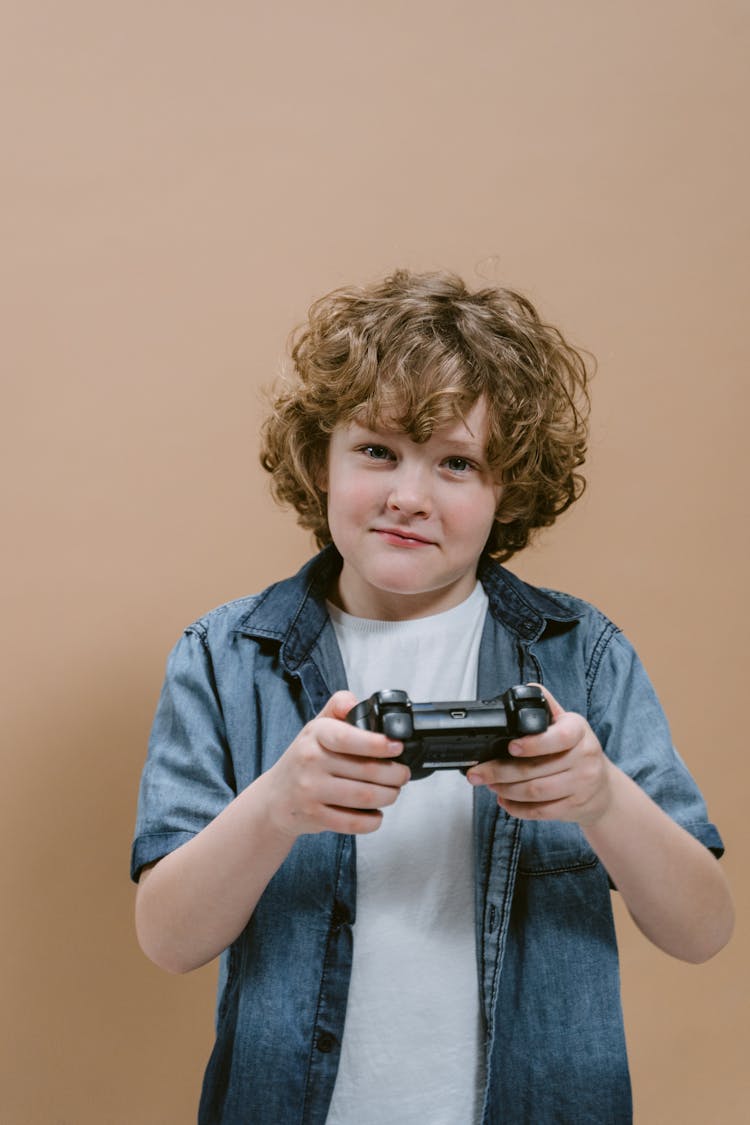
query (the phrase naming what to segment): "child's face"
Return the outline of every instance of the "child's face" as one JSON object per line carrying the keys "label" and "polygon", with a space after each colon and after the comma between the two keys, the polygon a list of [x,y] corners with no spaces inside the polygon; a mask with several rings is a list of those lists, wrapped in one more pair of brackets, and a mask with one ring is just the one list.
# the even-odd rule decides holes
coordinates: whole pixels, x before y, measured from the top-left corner
{"label": "child's face", "polygon": [[491,530],[501,490],[487,465],[487,415],[485,402],[479,400],[466,416],[466,425],[458,420],[434,431],[428,441],[417,445],[405,432],[380,425],[373,431],[357,423],[339,425],[331,436],[325,485],[328,496],[328,521],[333,541],[345,561],[333,599],[347,612],[364,618],[397,620],[425,616],[451,608],[469,596],[475,585],[477,563]]}

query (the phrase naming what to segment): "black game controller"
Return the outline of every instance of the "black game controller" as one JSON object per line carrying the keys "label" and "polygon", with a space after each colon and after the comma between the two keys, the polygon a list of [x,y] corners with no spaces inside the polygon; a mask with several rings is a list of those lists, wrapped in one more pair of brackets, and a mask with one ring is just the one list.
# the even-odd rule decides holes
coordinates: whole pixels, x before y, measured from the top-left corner
{"label": "black game controller", "polygon": [[508,758],[507,745],[513,738],[540,733],[547,729],[550,717],[549,706],[539,686],[519,685],[510,688],[500,696],[490,700],[447,702],[412,702],[403,690],[382,690],[356,705],[347,715],[347,721],[361,729],[379,732],[404,743],[403,753],[395,759],[411,768],[412,780],[423,778],[436,770],[459,768],[464,771],[480,762],[500,758]]}

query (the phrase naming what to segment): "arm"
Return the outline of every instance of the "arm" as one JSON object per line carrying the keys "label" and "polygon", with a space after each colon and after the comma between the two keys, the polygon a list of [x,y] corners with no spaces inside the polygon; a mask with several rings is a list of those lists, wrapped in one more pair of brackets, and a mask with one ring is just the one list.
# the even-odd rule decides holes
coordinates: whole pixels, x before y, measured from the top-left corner
{"label": "arm", "polygon": [[554,721],[545,733],[520,739],[509,747],[516,760],[487,762],[469,772],[471,784],[486,784],[496,793],[499,804],[512,816],[531,819],[556,819],[578,823],[618,889],[638,927],[656,946],[678,958],[697,962],[709,959],[727,943],[733,929],[734,911],[724,872],[707,848],[669,817],[633,780],[606,758],[592,729],[582,716],[563,710],[546,690]]}
{"label": "arm", "polygon": [[729,941],[734,923],[734,910],[726,876],[713,854],[699,841],[674,821],[639,788],[636,783],[616,767],[611,766],[610,799],[605,813],[589,825],[582,825],[585,835],[623,897],[630,913],[643,933],[662,950],[687,961],[699,962],[709,959]]}
{"label": "arm", "polygon": [[263,891],[288,854],[299,834],[326,831],[361,834],[377,830],[382,820],[381,808],[393,803],[410,774],[406,766],[387,760],[400,752],[401,744],[389,742],[383,735],[360,730],[341,721],[356,701],[348,691],[335,694],[320,714],[306,726],[275,765],[244,790],[196,836],[142,872],[136,898],[136,930],[142,950],[159,966],[173,972],[185,972],[208,962],[225,949],[245,927]]}

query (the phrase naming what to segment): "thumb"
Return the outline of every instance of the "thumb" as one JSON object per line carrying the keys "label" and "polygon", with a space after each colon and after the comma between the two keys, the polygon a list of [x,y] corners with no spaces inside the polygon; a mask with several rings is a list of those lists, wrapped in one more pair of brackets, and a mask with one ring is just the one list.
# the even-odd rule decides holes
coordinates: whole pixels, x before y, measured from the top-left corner
{"label": "thumb", "polygon": [[529,685],[540,687],[550,708],[551,722],[553,723],[561,716],[565,714],[565,710],[557,701],[547,687],[541,684],[536,683]]}
{"label": "thumb", "polygon": [[335,693],[330,697],[320,712],[320,717],[329,717],[344,720],[349,712],[357,704],[357,698],[352,692],[343,690]]}

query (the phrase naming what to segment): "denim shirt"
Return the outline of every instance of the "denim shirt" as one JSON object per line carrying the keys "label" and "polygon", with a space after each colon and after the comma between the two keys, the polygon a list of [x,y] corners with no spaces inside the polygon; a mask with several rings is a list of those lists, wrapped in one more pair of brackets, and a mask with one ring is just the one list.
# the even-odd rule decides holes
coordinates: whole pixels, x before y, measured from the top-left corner
{"label": "denim shirt", "polygon": [[[631,1098],[620,1001],[618,961],[607,874],[576,824],[517,820],[499,808],[491,791],[475,790],[475,883],[477,967],[486,1029],[487,1075],[482,1125],[617,1125],[631,1121]],[[324,599],[342,561],[330,546],[293,576],[254,596],[221,606],[188,628],[170,656],[141,784],[131,875],[189,840],[282,754],[300,730],[347,681]],[[356,838],[327,832],[301,836],[268,885],[245,929],[221,957],[216,1043],[205,1073],[199,1125],[324,1125],[336,1075],[344,1024],[356,913]],[[490,601],[479,657],[478,698],[490,698],[518,681],[544,682],[564,708],[586,716],[608,756],[678,822],[719,856],[723,845],[694,782],[672,745],[666,719],[639,659],[618,628],[596,609],[576,598],[532,587],[492,561],[481,560],[479,575]]]}

